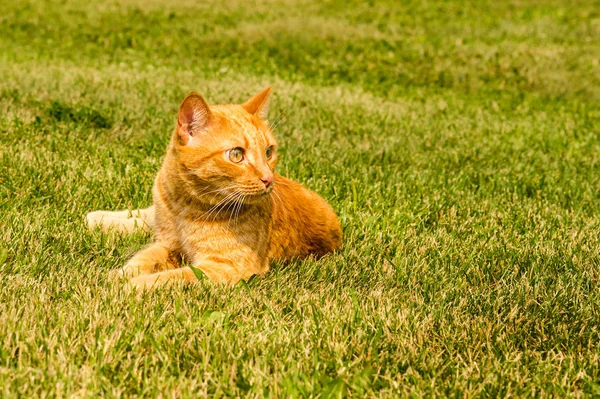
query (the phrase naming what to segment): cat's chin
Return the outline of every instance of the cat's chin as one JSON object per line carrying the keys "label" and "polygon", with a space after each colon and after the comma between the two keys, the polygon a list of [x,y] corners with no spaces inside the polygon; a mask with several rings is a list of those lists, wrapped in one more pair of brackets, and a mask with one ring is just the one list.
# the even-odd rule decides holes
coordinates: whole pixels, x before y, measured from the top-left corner
{"label": "cat's chin", "polygon": [[245,197],[244,202],[249,203],[256,203],[261,202],[268,198],[272,191],[270,188],[269,190],[265,190],[257,193],[245,194]]}
{"label": "cat's chin", "polygon": [[270,194],[273,190],[273,189],[274,188],[270,187],[262,190],[258,189],[259,190],[244,191],[239,192],[244,195],[247,198],[255,197],[260,198],[258,197],[263,197]]}

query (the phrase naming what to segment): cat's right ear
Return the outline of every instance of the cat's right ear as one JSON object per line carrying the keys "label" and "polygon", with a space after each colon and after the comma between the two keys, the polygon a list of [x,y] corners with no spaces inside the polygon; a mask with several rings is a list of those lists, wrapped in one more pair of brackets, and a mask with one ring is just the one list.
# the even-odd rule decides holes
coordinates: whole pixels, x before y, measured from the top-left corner
{"label": "cat's right ear", "polygon": [[186,96],[181,105],[178,113],[177,130],[182,144],[187,145],[190,140],[190,138],[201,133],[208,125],[212,116],[209,107],[203,98],[198,93],[192,92]]}

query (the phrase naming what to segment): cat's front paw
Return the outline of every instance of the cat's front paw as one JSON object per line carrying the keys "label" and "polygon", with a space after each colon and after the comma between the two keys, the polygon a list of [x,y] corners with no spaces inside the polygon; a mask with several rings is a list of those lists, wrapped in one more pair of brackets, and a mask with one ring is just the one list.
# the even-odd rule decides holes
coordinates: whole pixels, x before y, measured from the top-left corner
{"label": "cat's front paw", "polygon": [[142,275],[128,280],[128,283],[131,289],[137,291],[138,295],[145,291],[149,291],[157,285],[157,277],[150,275]]}
{"label": "cat's front paw", "polygon": [[147,273],[143,272],[148,268],[143,266],[133,260],[130,260],[127,264],[117,269],[112,270],[109,272],[113,277],[118,278],[133,278]]}

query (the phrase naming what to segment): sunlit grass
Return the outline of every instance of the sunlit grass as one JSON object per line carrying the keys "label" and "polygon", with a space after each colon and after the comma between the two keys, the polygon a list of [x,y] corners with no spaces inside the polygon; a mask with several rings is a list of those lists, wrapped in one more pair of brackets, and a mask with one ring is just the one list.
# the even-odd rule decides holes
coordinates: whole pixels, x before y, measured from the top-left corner
{"label": "sunlit grass", "polygon": [[[600,160],[600,16],[596,2],[465,2],[354,3],[293,1],[239,2],[78,1],[57,2],[16,1],[3,5],[0,25],[0,397],[245,396],[253,397],[380,396],[530,396],[599,395]],[[106,277],[151,239],[143,233],[127,236],[86,231],[82,218],[90,210],[137,208],[151,204],[150,190],[174,124],[178,104],[188,91],[200,91],[210,103],[241,102],[270,84],[275,87],[270,117],[281,146],[280,172],[322,194],[339,213],[345,234],[343,250],[322,260],[278,265],[265,277],[230,289],[202,281],[195,285],[168,287],[137,298]]]}

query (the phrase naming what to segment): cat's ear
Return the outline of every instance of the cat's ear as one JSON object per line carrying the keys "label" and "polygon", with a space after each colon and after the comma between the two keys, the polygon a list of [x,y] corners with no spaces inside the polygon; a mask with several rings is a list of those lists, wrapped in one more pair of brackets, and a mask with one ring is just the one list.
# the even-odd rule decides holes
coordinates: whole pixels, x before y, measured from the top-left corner
{"label": "cat's ear", "polygon": [[247,101],[242,105],[244,109],[252,115],[256,115],[262,118],[266,118],[268,111],[268,104],[269,96],[272,90],[272,86],[267,88]]}
{"label": "cat's ear", "polygon": [[186,96],[181,105],[178,114],[177,129],[183,145],[187,145],[187,144],[191,137],[200,133],[207,127],[212,117],[209,107],[203,98],[198,93],[192,92]]}

